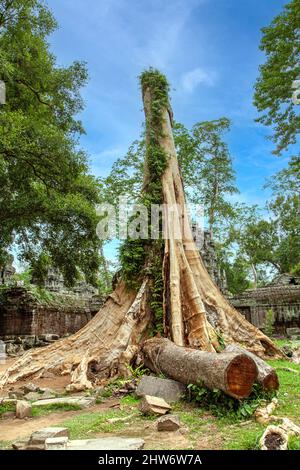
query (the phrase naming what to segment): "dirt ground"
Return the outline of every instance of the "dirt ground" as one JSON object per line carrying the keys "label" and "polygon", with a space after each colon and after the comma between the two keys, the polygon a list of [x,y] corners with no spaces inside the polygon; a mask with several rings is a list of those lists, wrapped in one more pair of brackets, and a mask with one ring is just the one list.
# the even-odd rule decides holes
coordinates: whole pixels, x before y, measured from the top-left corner
{"label": "dirt ground", "polygon": [[[70,383],[70,379],[69,374],[65,376],[56,376],[49,378],[42,378],[38,379],[33,377],[29,379],[19,380],[17,386],[13,384],[3,388],[0,392],[0,397],[7,396],[7,392],[10,391],[16,390],[20,388],[29,382],[34,384],[42,388],[49,388],[54,390],[58,392],[61,392],[65,390],[66,386]],[[17,358],[9,358],[4,363],[0,363],[0,375],[6,371],[9,367],[13,365]]]}

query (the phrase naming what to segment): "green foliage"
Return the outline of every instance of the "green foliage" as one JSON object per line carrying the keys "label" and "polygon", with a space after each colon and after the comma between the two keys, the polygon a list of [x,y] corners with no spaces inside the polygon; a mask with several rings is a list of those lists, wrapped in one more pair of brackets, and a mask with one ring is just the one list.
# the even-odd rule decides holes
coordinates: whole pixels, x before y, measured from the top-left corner
{"label": "green foliage", "polygon": [[37,0],[17,0],[0,2],[0,79],[5,81],[7,91],[6,104],[0,107],[0,184],[1,188],[0,203],[0,264],[4,263],[7,252],[13,243],[17,246],[19,257],[33,266],[40,277],[44,275],[46,257],[64,276],[67,284],[73,284],[81,271],[89,282],[96,284],[96,274],[99,262],[98,255],[99,241],[96,234],[97,217],[95,207],[99,200],[99,185],[95,178],[88,174],[87,157],[78,147],[78,140],[84,129],[77,117],[83,107],[80,90],[87,80],[87,71],[84,63],[75,62],[68,67],[57,66],[55,58],[49,49],[48,37],[56,28],[56,22],[44,2]]}
{"label": "green foliage", "polygon": [[[149,111],[146,124],[147,142],[145,154],[145,170],[143,190],[139,202],[147,208],[148,212],[149,222],[151,213],[150,208],[152,204],[160,204],[163,202],[162,193],[162,183],[161,178],[167,164],[167,156],[160,144],[160,139],[163,135],[162,119],[164,110],[169,106],[168,96],[169,86],[165,76],[158,71],[151,68],[149,70],[142,73],[140,77],[140,81],[143,95],[148,91],[151,95],[151,107]],[[146,240],[138,239],[127,239],[120,248],[120,261],[122,268],[122,273],[129,288],[137,288],[145,274],[149,276],[152,282],[151,296],[150,305],[153,312],[157,329],[161,329],[162,317],[162,295],[163,287],[162,272],[163,246],[162,233],[157,240],[150,239]],[[152,225],[148,224],[150,230]]]}
{"label": "green foliage", "polygon": [[272,309],[268,309],[270,310],[267,310],[265,319],[264,330],[265,334],[270,337],[273,335],[274,331],[275,317]]}
{"label": "green foliage", "polygon": [[252,416],[257,407],[261,404],[263,400],[271,399],[274,395],[273,393],[265,391],[256,383],[253,387],[253,391],[249,397],[241,401],[230,397],[220,390],[218,389],[210,390],[202,385],[189,384],[188,387],[190,400],[198,402],[202,408],[208,410],[215,416],[231,422],[248,419]]}
{"label": "green foliage", "polygon": [[149,369],[144,367],[144,364],[142,364],[136,367],[134,367],[129,364],[128,363],[127,367],[132,377],[138,379],[145,375],[149,374]]}
{"label": "green foliage", "polygon": [[292,101],[292,85],[293,81],[300,78],[300,46],[299,35],[300,13],[300,5],[299,0],[292,0],[285,6],[283,11],[276,17],[269,26],[262,29],[263,34],[260,47],[262,51],[266,53],[266,61],[260,68],[260,75],[257,81],[255,89],[254,102],[259,112],[262,113],[258,121],[272,127],[274,131],[273,137],[277,147],[274,153],[279,155],[292,144],[295,144],[300,131],[300,115],[297,113],[295,104]]}
{"label": "green foliage", "polygon": [[55,404],[52,404],[40,406],[33,406],[32,409],[32,416],[36,417],[41,416],[47,415],[52,413],[59,412],[73,411],[77,411],[81,410],[81,406],[74,404],[59,403]]}
{"label": "green foliage", "polygon": [[2,415],[3,414],[7,412],[14,411],[15,411],[15,405],[12,403],[4,403],[0,404],[0,419]]}
{"label": "green foliage", "polygon": [[300,450],[300,438],[295,436],[291,436],[288,442],[288,450]]}
{"label": "green foliage", "polygon": [[250,287],[251,284],[249,280],[249,265],[247,261],[240,255],[236,256],[236,258],[231,262],[228,261],[227,255],[226,253],[221,263],[222,268],[225,270],[227,283],[229,292],[234,295],[239,294],[243,292]]}

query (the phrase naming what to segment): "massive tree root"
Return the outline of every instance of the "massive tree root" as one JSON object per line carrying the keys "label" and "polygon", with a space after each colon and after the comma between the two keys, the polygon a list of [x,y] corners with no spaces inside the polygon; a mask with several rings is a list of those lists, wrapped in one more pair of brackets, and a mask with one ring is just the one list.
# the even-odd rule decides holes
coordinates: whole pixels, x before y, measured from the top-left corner
{"label": "massive tree root", "polygon": [[[257,355],[278,357],[283,355],[272,341],[234,309],[213,282],[204,266],[190,228],[182,181],[178,165],[173,137],[170,110],[166,105],[162,111],[160,145],[168,157],[168,163],[162,175],[162,184],[163,200],[167,207],[165,214],[165,245],[164,259],[162,263],[164,280],[164,320],[165,334],[177,345],[198,349],[212,353],[220,352],[222,344],[238,343]],[[70,384],[69,389],[79,390],[92,387],[93,381],[127,373],[126,366],[138,352],[147,336],[151,322],[151,314],[148,301],[151,283],[146,275],[137,292],[126,288],[125,284],[122,280],[97,315],[81,330],[74,335],[45,348],[29,351],[0,377],[0,387],[33,375],[41,377],[44,371],[52,371],[58,374],[70,374]],[[144,106],[147,123],[147,133],[153,132],[149,125],[153,100],[153,89],[149,86],[143,89]]]}

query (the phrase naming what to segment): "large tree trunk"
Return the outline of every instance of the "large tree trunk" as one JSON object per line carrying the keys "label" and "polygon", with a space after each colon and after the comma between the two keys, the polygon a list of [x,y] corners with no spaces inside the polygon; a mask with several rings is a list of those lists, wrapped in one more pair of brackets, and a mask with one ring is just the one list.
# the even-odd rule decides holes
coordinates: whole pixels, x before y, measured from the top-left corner
{"label": "large tree trunk", "polygon": [[[231,306],[211,279],[202,261],[190,228],[182,181],[178,165],[173,137],[170,111],[166,105],[162,112],[162,131],[159,143],[168,156],[167,166],[162,175],[162,189],[164,202],[168,208],[172,207],[174,211],[166,210],[164,227],[166,236],[164,259],[162,263],[164,279],[164,317],[165,333],[175,344],[203,350],[212,353],[218,351],[220,347],[218,339],[222,335],[222,341],[226,344],[237,342],[258,355],[278,357],[282,355],[280,351],[267,336],[251,324]],[[70,388],[78,390],[90,387],[97,380],[126,373],[126,366],[138,352],[142,341],[147,335],[151,321],[151,314],[149,304],[149,280],[146,276],[137,292],[127,289],[122,281],[95,317],[81,330],[74,335],[45,348],[27,352],[0,378],[0,387],[36,373],[40,375],[46,370],[62,374],[69,374],[71,383]],[[149,127],[153,89],[149,86],[143,89],[143,95],[148,134],[154,130]],[[145,180],[147,180],[147,166],[146,162]]]}
{"label": "large tree trunk", "polygon": [[162,373],[173,379],[181,382],[185,384],[202,384],[212,390],[216,388],[235,398],[241,399],[246,397],[250,394],[253,384],[257,377],[258,371],[255,363],[250,357],[243,353],[239,352],[217,353],[209,352],[178,346],[166,338],[156,338],[147,340],[143,348],[144,364],[157,374]]}

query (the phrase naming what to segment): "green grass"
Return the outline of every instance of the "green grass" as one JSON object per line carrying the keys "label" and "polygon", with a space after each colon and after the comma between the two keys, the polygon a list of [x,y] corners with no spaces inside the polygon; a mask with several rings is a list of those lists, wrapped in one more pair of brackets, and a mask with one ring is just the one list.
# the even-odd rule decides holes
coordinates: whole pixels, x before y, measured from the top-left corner
{"label": "green grass", "polygon": [[130,395],[124,395],[126,396],[122,397],[121,402],[120,400],[121,405],[130,406],[136,406],[139,402],[141,400],[134,395],[128,394]]}
{"label": "green grass", "polygon": [[300,450],[300,437],[292,437],[289,439],[288,448],[290,450]]}
{"label": "green grass", "polygon": [[0,419],[2,415],[2,414],[7,413],[5,412],[15,411],[15,405],[11,403],[5,403],[0,405]]}
{"label": "green grass", "polygon": [[124,421],[120,421],[113,423],[106,422],[108,419],[117,418],[122,418],[128,416],[128,410],[110,410],[105,413],[84,413],[63,422],[61,425],[68,428],[70,432],[71,439],[85,438],[90,437],[98,433],[110,433],[118,431],[124,429],[127,425]]}
{"label": "green grass", "polygon": [[278,392],[279,407],[277,409],[274,414],[277,415],[287,417],[296,422],[296,424],[300,425],[300,375],[290,372],[279,369],[282,368],[287,367],[298,371],[300,374],[300,365],[295,364],[289,361],[283,360],[279,360],[275,361],[268,361],[270,365],[276,369],[279,378],[280,388]]}
{"label": "green grass", "polygon": [[219,425],[219,429],[222,435],[223,439],[223,450],[255,450],[259,448],[259,441],[264,431],[264,427],[254,422],[250,422],[247,426],[242,426],[239,424],[228,426]]}
{"label": "green grass", "polygon": [[33,406],[32,409],[32,416],[35,417],[46,415],[56,412],[75,411],[81,410],[80,406],[75,404],[71,404],[57,403],[58,404],[54,404],[39,406]]}
{"label": "green grass", "polygon": [[0,440],[0,450],[11,449],[11,442],[9,441]]}

